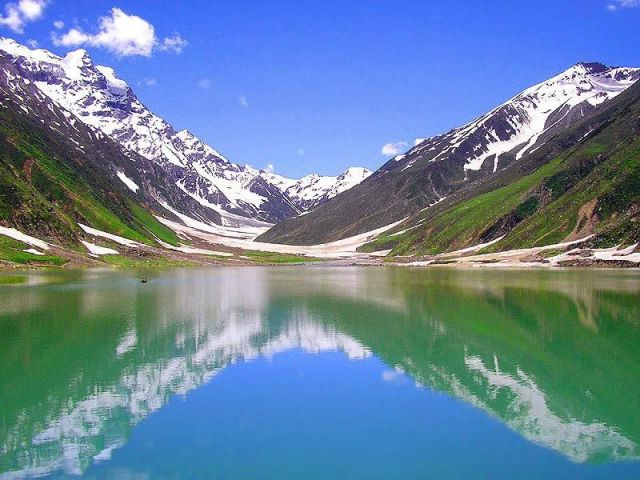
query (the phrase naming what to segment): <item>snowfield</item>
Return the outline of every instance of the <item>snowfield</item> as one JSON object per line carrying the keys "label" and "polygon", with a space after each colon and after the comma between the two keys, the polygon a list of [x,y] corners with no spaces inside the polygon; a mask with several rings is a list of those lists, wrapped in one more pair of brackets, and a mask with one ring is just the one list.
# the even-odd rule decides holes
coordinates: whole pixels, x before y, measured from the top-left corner
{"label": "snowfield", "polygon": [[351,237],[333,242],[309,246],[296,246],[255,242],[250,239],[224,236],[204,231],[157,216],[158,220],[178,233],[203,240],[211,244],[243,249],[286,254],[301,255],[320,258],[338,258],[365,257],[379,255],[383,252],[376,252],[372,254],[363,254],[356,252],[357,248],[374,239],[379,235],[405,221],[406,218],[380,228]]}
{"label": "snowfield", "polygon": [[404,163],[403,170],[411,168],[420,157],[415,154],[426,155],[432,152],[431,162],[446,160],[455,154],[464,156],[464,171],[478,171],[490,160],[493,172],[500,168],[500,157],[508,153],[519,159],[540,147],[548,137],[556,131],[575,114],[581,117],[598,106],[620,94],[640,78],[640,68],[610,67],[599,64],[578,63],[565,71],[543,82],[529,88],[470,123],[444,134],[424,139],[417,139],[414,147],[405,154],[395,157],[396,162]]}

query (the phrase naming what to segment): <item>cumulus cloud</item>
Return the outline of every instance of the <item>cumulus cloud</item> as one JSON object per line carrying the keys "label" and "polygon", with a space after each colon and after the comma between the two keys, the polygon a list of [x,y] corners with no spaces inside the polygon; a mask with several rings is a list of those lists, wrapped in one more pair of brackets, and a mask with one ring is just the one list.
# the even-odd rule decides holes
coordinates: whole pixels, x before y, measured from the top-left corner
{"label": "cumulus cloud", "polygon": [[197,84],[199,88],[207,89],[211,87],[212,86],[212,82],[211,79],[207,78],[203,78],[199,80]]}
{"label": "cumulus cloud", "polygon": [[54,36],[54,43],[60,46],[73,47],[85,44],[104,48],[120,56],[131,56],[138,55],[147,57],[151,55],[154,46],[157,42],[153,25],[138,16],[127,14],[119,8],[112,8],[110,16],[102,17],[99,21],[99,31],[94,34],[88,34],[78,28],[73,28],[60,37]]}
{"label": "cumulus cloud", "polygon": [[246,96],[239,96],[238,99],[239,104],[243,107],[245,107],[245,108],[249,106],[248,100],[247,100]]}
{"label": "cumulus cloud", "polygon": [[72,28],[66,33],[60,36],[55,33],[51,34],[55,46],[74,47],[88,45],[105,49],[121,57],[138,56],[150,57],[155,49],[180,54],[187,43],[178,33],[161,40],[156,36],[154,26],[139,16],[128,14],[118,8],[113,8],[108,16],[100,17],[98,31],[92,34],[88,33],[77,27]]}
{"label": "cumulus cloud", "polygon": [[615,0],[608,4],[606,8],[611,12],[614,12],[622,8],[629,8],[640,7],[640,0]]}
{"label": "cumulus cloud", "polygon": [[23,33],[25,24],[39,19],[43,16],[44,10],[47,4],[47,0],[20,0],[17,2],[11,2],[5,5],[5,15],[0,15],[0,26],[5,26],[17,33]]}
{"label": "cumulus cloud", "polygon": [[180,34],[176,33],[173,36],[167,37],[163,39],[158,48],[163,51],[168,52],[179,54],[182,53],[183,49],[188,45],[188,42],[182,38]]}
{"label": "cumulus cloud", "polygon": [[26,43],[30,48],[35,49],[39,47],[39,43],[37,40],[33,39],[29,39]]}
{"label": "cumulus cloud", "polygon": [[271,163],[270,163],[266,166],[265,171],[269,173],[273,173],[274,171],[274,165]]}
{"label": "cumulus cloud", "polygon": [[58,20],[53,23],[54,28],[59,30],[63,29],[65,25],[64,21],[60,20]]}
{"label": "cumulus cloud", "polygon": [[387,156],[392,157],[397,155],[405,151],[408,146],[407,142],[400,141],[393,143],[388,143],[384,145],[381,150],[381,154]]}

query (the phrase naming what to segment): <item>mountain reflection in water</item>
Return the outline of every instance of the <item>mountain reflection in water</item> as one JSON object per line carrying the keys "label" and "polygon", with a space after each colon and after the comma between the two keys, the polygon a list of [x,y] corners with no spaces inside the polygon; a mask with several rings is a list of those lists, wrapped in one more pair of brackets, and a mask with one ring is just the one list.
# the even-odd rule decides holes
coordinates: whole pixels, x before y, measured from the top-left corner
{"label": "mountain reflection in water", "polygon": [[155,272],[144,286],[129,272],[66,272],[25,274],[27,282],[0,288],[0,384],[1,424],[0,478],[46,475],[56,471],[79,475],[95,462],[108,461],[113,450],[125,444],[134,426],[165,405],[174,394],[186,395],[232,364],[299,348],[309,353],[338,350],[354,360],[376,356],[390,367],[411,377],[418,386],[443,392],[483,410],[530,441],[555,450],[575,462],[606,463],[640,457],[640,387],[637,368],[640,363],[640,276],[632,273],[575,271],[569,272],[418,270],[308,267],[304,268],[228,268]]}

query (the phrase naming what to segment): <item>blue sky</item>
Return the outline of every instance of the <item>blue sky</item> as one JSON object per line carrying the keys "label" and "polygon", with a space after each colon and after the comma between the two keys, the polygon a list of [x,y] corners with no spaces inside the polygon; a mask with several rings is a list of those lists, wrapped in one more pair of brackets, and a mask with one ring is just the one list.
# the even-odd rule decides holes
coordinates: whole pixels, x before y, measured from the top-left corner
{"label": "blue sky", "polygon": [[[561,71],[579,61],[599,61],[612,65],[640,66],[640,0],[441,1],[415,0],[195,0],[184,1],[134,0],[16,0],[4,2],[4,15],[0,20],[0,34],[25,42],[32,41],[59,54],[83,46],[98,63],[113,66],[121,78],[129,82],[144,103],[179,129],[189,129],[233,161],[262,168],[272,164],[278,174],[296,177],[312,172],[335,175],[353,164],[374,169],[387,161],[381,150],[386,143],[406,142],[442,132],[469,121],[522,90]],[[103,22],[103,36],[98,35],[102,17],[113,17],[115,7],[121,14],[120,30],[110,31],[113,18]]]}

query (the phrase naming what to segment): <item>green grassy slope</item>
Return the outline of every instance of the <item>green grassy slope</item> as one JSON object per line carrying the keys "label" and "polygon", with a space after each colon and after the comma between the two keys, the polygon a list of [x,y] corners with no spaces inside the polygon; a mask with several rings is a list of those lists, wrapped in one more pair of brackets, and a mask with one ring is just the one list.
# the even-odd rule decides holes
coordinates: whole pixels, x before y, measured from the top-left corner
{"label": "green grassy slope", "polygon": [[[156,244],[156,237],[168,243],[176,245],[178,240],[174,232],[156,220],[149,210],[128,196],[126,192],[111,184],[108,173],[92,164],[78,152],[70,149],[62,138],[58,141],[25,118],[20,118],[7,109],[0,112],[0,224],[13,227],[36,237],[81,250],[78,241],[83,232],[76,224],[81,223],[146,244]],[[6,249],[1,249],[0,259],[16,262],[15,255],[9,255]],[[44,257],[38,257],[31,260],[41,262]]]}
{"label": "green grassy slope", "polygon": [[[568,237],[575,231],[580,231],[590,219],[597,223],[593,229],[584,232],[597,234],[595,244],[599,246],[608,246],[637,243],[640,239],[640,217],[638,210],[640,203],[640,138],[616,151],[610,159],[597,167],[562,196],[516,226],[503,240],[492,246],[491,250],[507,249],[525,245],[536,246],[557,243]],[[591,201],[595,203],[591,219],[584,211]]]}
{"label": "green grassy slope", "polygon": [[[586,120],[572,130],[550,141],[542,152],[511,166],[485,181],[477,182],[441,204],[429,209],[394,229],[403,233],[381,237],[362,247],[363,252],[391,248],[393,255],[419,254],[424,255],[437,254],[503,238],[483,251],[494,251],[552,244],[563,240],[595,235],[594,245],[632,244],[640,241],[640,125],[640,83],[632,87],[592,118]],[[569,141],[578,135],[585,138],[577,142]]]}
{"label": "green grassy slope", "polygon": [[0,265],[3,261],[13,264],[24,265],[37,264],[42,265],[59,266],[65,263],[64,259],[55,255],[37,255],[24,251],[30,248],[29,246],[6,236],[0,235]]}

